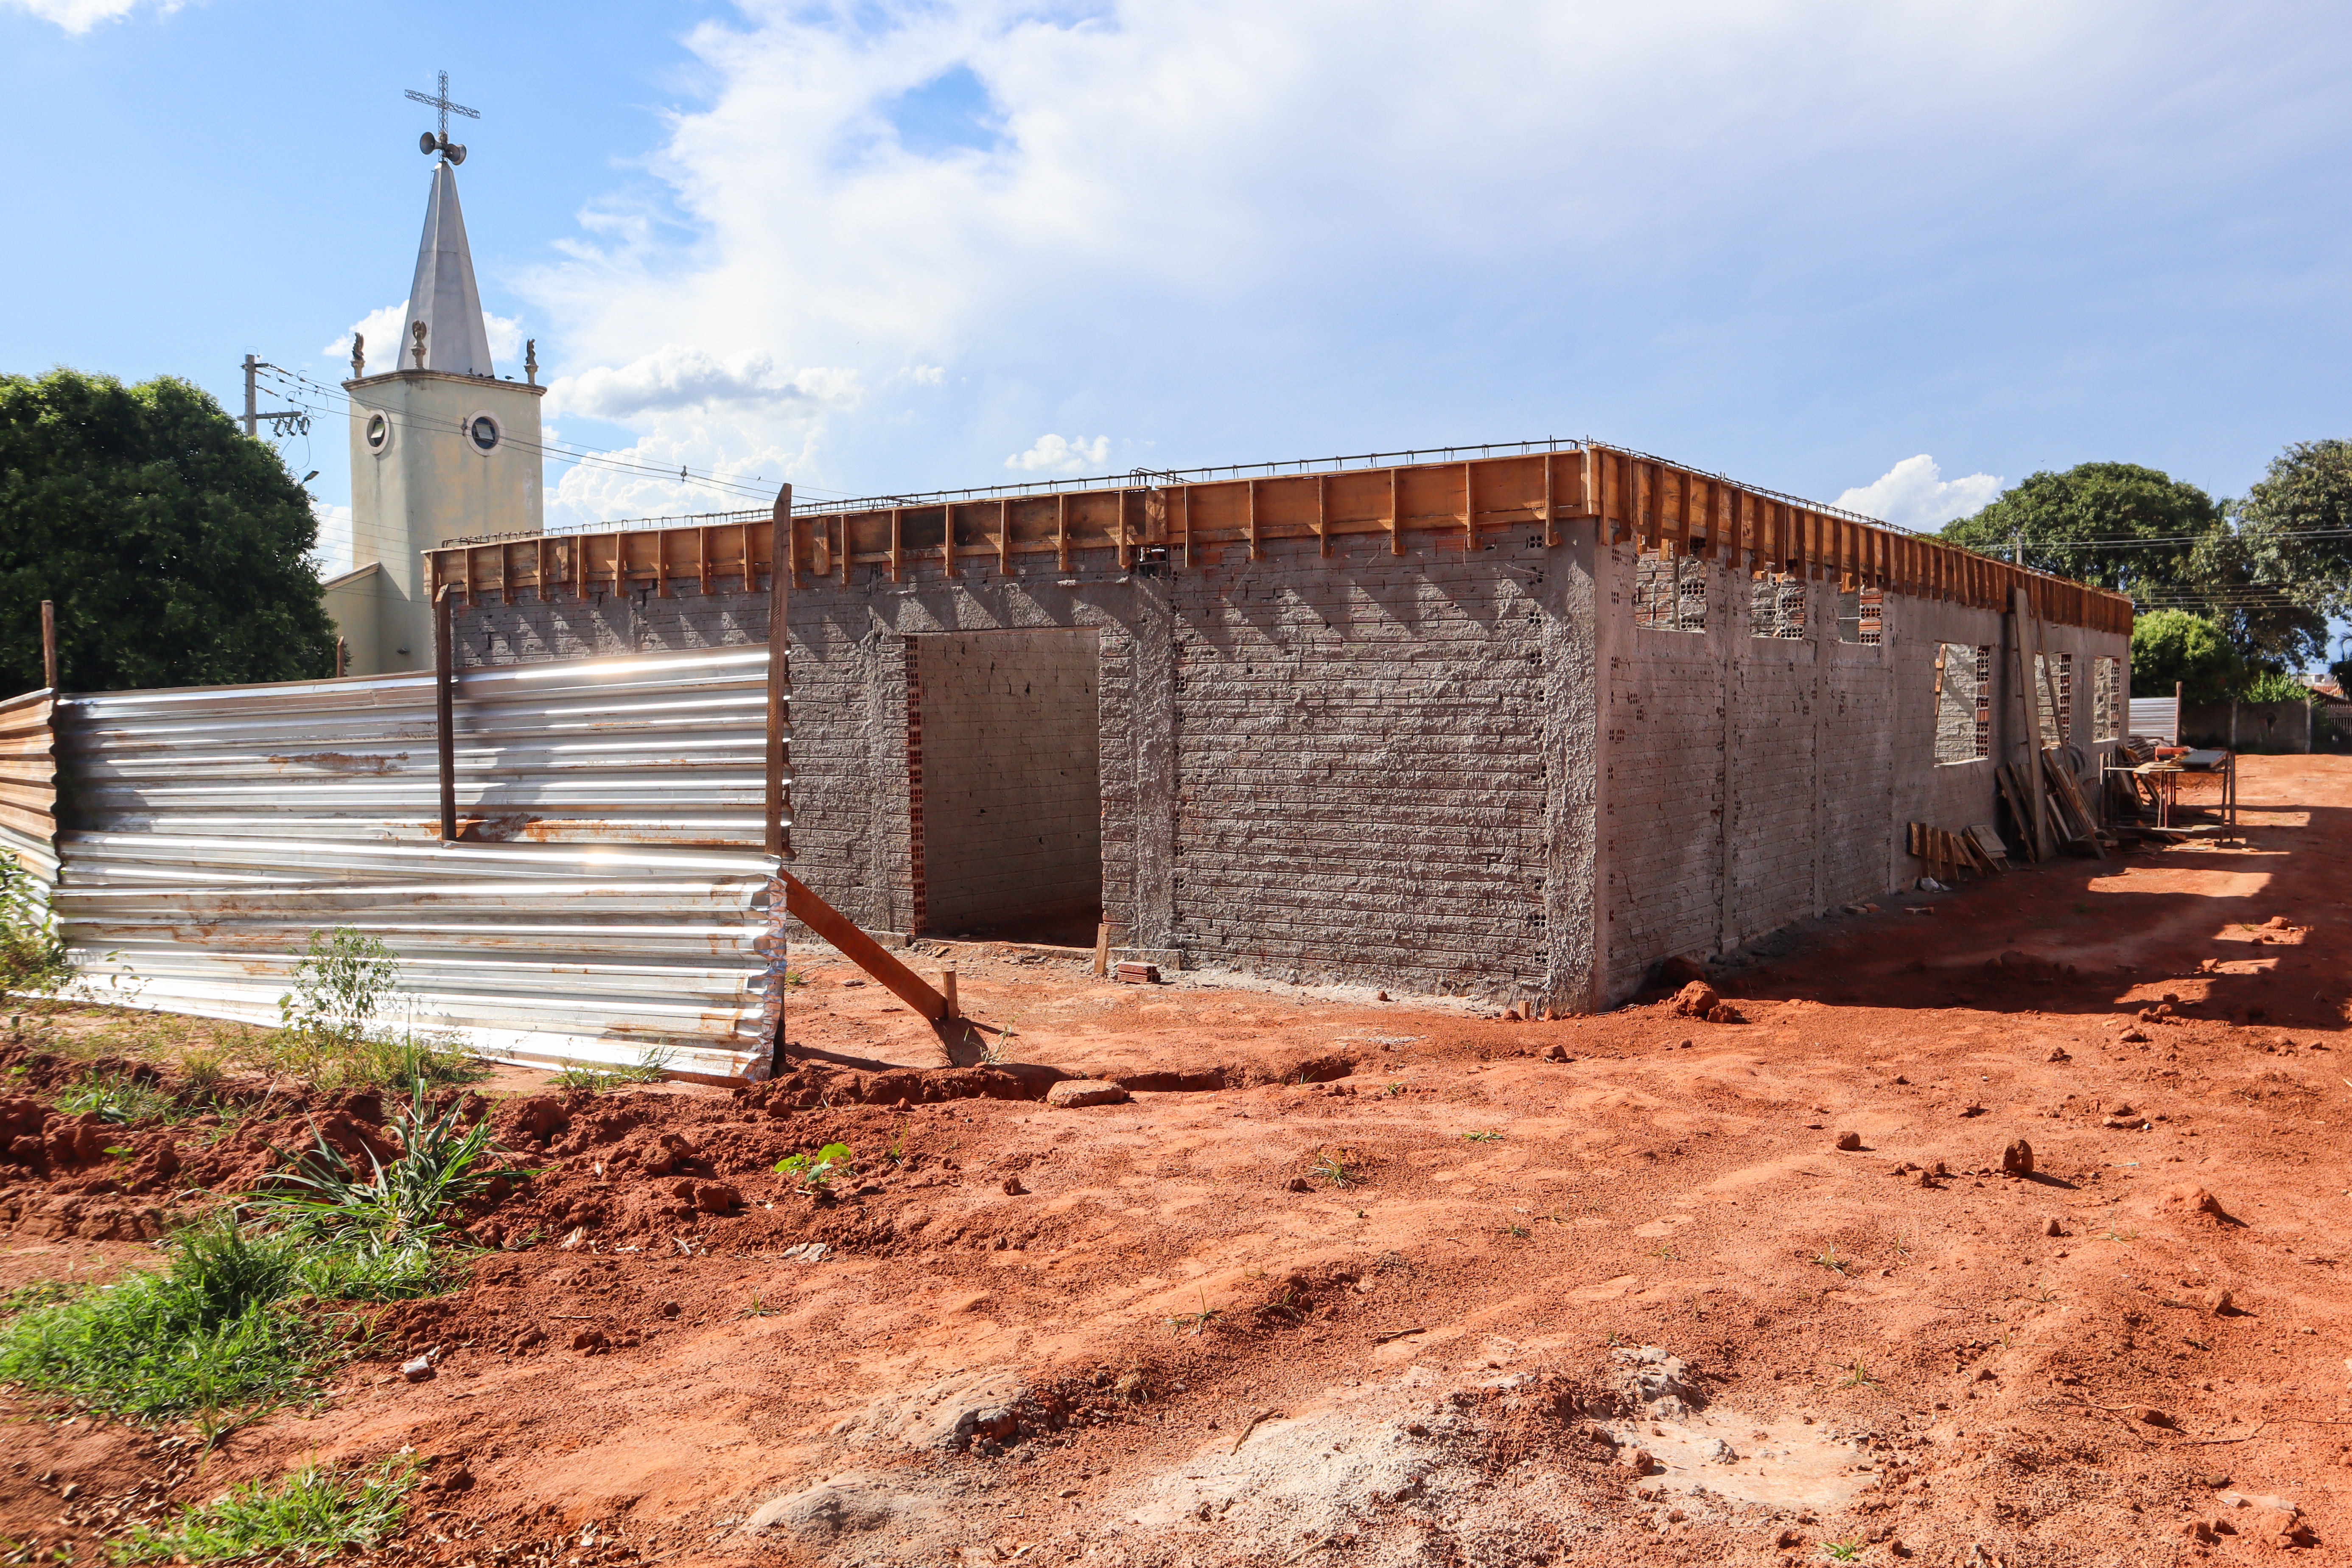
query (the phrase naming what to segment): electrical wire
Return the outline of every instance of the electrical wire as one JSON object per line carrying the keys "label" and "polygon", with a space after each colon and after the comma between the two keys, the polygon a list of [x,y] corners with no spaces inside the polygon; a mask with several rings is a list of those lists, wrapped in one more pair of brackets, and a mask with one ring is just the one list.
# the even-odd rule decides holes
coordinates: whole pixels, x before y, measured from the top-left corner
{"label": "electrical wire", "polygon": [[[535,443],[514,439],[513,446],[565,463],[643,474],[693,487],[766,500],[771,495],[760,483],[748,484],[707,471],[696,471],[683,465],[677,470],[635,461],[611,451],[549,442]],[[305,375],[272,365],[257,366],[279,381],[279,393],[295,405],[321,414],[348,413],[356,407],[368,407],[369,413],[381,413],[396,426],[428,434],[465,436],[464,426],[357,404],[345,392],[323,386]]]}

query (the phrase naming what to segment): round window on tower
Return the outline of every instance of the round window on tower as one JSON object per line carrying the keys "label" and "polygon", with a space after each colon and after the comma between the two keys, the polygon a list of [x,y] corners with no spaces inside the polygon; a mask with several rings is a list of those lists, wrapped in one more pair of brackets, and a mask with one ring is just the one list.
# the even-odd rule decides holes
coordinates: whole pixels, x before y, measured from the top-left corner
{"label": "round window on tower", "polygon": [[465,427],[467,439],[475,451],[486,455],[497,449],[502,442],[502,428],[497,418],[486,410],[468,416]]}
{"label": "round window on tower", "polygon": [[392,440],[393,426],[388,415],[379,410],[370,414],[363,424],[362,432],[364,443],[371,453],[380,456],[389,448]]}

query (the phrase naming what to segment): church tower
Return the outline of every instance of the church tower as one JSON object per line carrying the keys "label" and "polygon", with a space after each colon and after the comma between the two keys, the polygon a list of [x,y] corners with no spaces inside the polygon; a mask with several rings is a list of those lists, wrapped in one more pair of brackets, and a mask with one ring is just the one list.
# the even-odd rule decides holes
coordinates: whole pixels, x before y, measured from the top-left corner
{"label": "church tower", "polygon": [[495,375],[454,175],[466,152],[446,133],[449,104],[445,74],[439,100],[409,95],[442,108],[442,132],[420,139],[426,153],[437,153],[402,342],[376,348],[382,368],[371,374],[366,360],[370,345],[354,341],[350,394],[354,569],[325,584],[325,605],[347,643],[347,673],[360,676],[432,668],[432,609],[424,589],[422,552],[450,539],[539,533],[542,527],[541,432],[535,357],[528,362],[526,383]]}

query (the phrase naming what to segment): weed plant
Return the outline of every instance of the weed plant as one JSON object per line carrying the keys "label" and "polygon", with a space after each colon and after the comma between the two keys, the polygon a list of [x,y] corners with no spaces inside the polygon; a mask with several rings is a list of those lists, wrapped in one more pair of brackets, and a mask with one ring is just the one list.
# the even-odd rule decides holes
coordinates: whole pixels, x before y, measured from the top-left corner
{"label": "weed plant", "polygon": [[363,1177],[347,1157],[319,1137],[311,1149],[278,1174],[276,1185],[256,1205],[260,1220],[308,1246],[299,1277],[303,1293],[324,1300],[395,1300],[434,1294],[446,1287],[446,1257],[456,1237],[446,1217],[450,1209],[479,1195],[495,1174],[483,1164],[491,1132],[487,1121],[467,1127],[459,1106],[435,1114],[420,1083],[392,1120],[403,1152],[388,1163],[369,1157],[370,1170]]}
{"label": "weed plant", "polygon": [[54,996],[73,979],[65,944],[58,932],[44,893],[34,876],[12,855],[0,854],[0,992],[37,996]]}
{"label": "weed plant", "polygon": [[185,1507],[176,1521],[162,1528],[140,1527],[116,1554],[119,1563],[301,1562],[320,1559],[350,1548],[372,1546],[399,1522],[420,1468],[413,1455],[402,1454],[363,1471],[341,1473],[312,1464],[275,1483],[258,1481],[233,1489],[210,1501]]}
{"label": "weed plant", "polygon": [[150,1120],[176,1120],[194,1113],[158,1084],[144,1081],[127,1074],[100,1074],[67,1087],[53,1095],[53,1105],[63,1115],[75,1116],[95,1111],[104,1123],[121,1125]]}
{"label": "weed plant", "polygon": [[300,1078],[323,1093],[383,1087],[398,1092],[473,1081],[488,1075],[488,1066],[453,1037],[409,1028],[396,1031],[380,1025],[377,1018],[399,984],[399,961],[382,942],[348,925],[311,931],[306,947],[294,951],[293,990],[279,998],[281,1027],[262,1047],[263,1065]]}
{"label": "weed plant", "polygon": [[487,1077],[490,1068],[470,1051],[450,1038],[412,1032],[399,1035],[376,1031],[348,1037],[281,1030],[260,1053],[265,1066],[300,1079],[323,1094],[333,1095],[353,1089],[374,1088],[406,1093],[420,1088],[439,1088],[472,1082]]}
{"label": "weed plant", "polygon": [[551,1080],[554,1087],[566,1091],[602,1092],[624,1086],[658,1082],[665,1079],[673,1053],[666,1047],[653,1047],[641,1052],[636,1064],[609,1068],[597,1068],[583,1064],[570,1064],[559,1071]]}
{"label": "weed plant", "polygon": [[793,1154],[777,1162],[772,1169],[794,1183],[799,1192],[818,1196],[827,1191],[834,1181],[851,1173],[854,1153],[847,1145],[836,1142],[825,1145],[813,1155],[805,1152]]}

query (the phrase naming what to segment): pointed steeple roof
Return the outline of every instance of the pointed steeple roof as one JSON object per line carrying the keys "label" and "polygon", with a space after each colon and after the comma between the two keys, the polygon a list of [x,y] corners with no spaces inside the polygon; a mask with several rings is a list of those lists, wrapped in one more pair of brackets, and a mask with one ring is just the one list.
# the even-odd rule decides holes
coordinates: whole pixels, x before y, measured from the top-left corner
{"label": "pointed steeple roof", "polygon": [[[397,361],[400,370],[421,368],[454,374],[490,376],[494,372],[452,166],[446,159],[436,164]],[[421,321],[425,325],[425,353],[421,367],[415,354],[414,323]]]}

